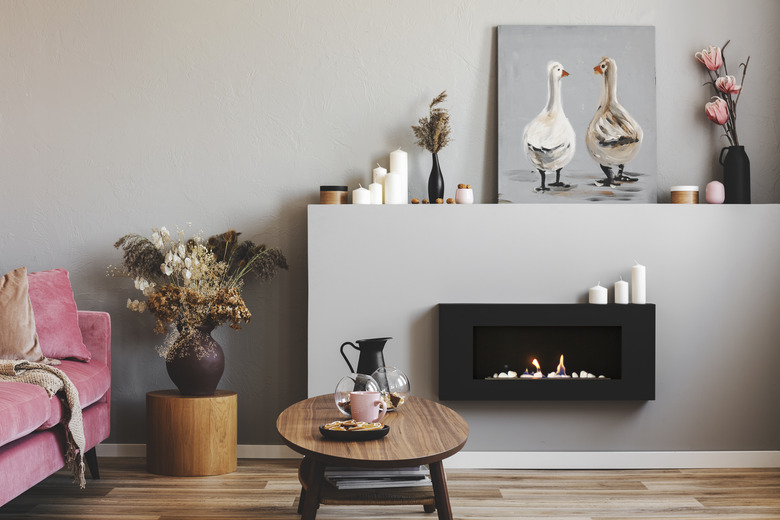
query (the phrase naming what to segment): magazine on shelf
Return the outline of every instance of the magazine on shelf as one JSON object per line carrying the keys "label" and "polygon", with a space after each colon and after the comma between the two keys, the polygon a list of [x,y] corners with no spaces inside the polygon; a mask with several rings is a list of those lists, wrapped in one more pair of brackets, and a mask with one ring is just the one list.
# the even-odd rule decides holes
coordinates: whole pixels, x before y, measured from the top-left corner
{"label": "magazine on shelf", "polygon": [[424,466],[414,466],[416,467],[377,469],[370,469],[343,467],[327,467],[325,471],[325,479],[339,489],[360,489],[431,486],[428,468]]}

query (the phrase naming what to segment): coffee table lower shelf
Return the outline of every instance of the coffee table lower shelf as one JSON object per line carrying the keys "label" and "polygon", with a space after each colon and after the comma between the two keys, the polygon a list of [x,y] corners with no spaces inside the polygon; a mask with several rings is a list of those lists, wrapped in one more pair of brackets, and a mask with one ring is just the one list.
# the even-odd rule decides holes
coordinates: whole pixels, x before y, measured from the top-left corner
{"label": "coffee table lower shelf", "polygon": [[[328,482],[323,482],[320,488],[319,499],[321,505],[422,505],[425,513],[433,513],[435,509],[435,494],[432,486],[401,487],[340,490]],[[305,477],[311,469],[311,460],[307,456],[302,460],[299,470],[299,480],[303,486],[298,508],[298,512],[302,513],[303,500],[306,487],[306,481]]]}
{"label": "coffee table lower shelf", "polygon": [[410,487],[340,490],[327,483],[322,486],[320,494],[320,502],[325,505],[422,505],[427,513],[435,512],[435,497],[432,487]]}

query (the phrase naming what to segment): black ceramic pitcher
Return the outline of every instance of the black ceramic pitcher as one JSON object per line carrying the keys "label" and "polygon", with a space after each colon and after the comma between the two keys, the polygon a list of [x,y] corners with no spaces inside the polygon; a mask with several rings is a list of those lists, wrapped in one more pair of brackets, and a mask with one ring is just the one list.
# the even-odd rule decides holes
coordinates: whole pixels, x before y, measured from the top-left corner
{"label": "black ceramic pitcher", "polygon": [[[356,341],[357,346],[351,342],[346,342],[341,345],[340,350],[351,372],[356,373],[370,375],[379,368],[385,366],[383,351],[386,341],[393,338],[387,337],[380,338],[362,339]],[[357,370],[354,370],[344,351],[344,347],[348,345],[359,351],[359,356]]]}

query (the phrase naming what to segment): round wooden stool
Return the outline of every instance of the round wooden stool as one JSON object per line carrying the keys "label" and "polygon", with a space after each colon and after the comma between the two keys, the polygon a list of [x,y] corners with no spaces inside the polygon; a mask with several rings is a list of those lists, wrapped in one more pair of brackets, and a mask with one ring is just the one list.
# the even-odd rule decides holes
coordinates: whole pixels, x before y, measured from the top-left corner
{"label": "round wooden stool", "polygon": [[214,396],[183,396],[176,390],[148,392],[146,397],[147,427],[147,470],[152,473],[173,476],[197,476],[218,475],[233,472],[237,467],[237,393],[218,389]]}

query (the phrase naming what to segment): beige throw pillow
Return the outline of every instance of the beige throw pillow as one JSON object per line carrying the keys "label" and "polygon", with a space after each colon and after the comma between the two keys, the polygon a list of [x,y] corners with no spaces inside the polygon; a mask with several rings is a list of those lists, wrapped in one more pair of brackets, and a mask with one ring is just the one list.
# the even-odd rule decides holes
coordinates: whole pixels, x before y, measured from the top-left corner
{"label": "beige throw pillow", "polygon": [[0,280],[0,359],[23,360],[38,362],[49,362],[42,354],[37,335],[32,307],[28,295],[28,284],[26,267],[21,267],[4,275]]}

